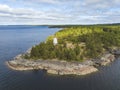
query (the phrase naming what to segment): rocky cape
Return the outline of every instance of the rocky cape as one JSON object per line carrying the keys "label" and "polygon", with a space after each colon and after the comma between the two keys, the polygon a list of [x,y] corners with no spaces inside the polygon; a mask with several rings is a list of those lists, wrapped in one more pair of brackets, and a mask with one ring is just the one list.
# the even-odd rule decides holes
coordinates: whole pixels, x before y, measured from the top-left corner
{"label": "rocky cape", "polygon": [[[91,60],[87,60],[83,62],[69,62],[62,60],[39,60],[41,59],[37,60],[30,60],[24,59],[22,54],[18,55],[12,60],[6,62],[7,65],[11,68],[15,70],[21,70],[19,71],[26,70],[37,70],[35,69],[40,70],[38,69],[42,70],[46,70],[46,71],[51,74],[66,75],[71,75],[69,74],[78,75],[84,75],[98,71],[98,68],[96,67],[100,66],[104,66],[110,63],[115,60],[115,54],[109,53],[105,53],[105,54],[101,56],[101,58]],[[30,52],[30,48],[27,52],[29,54]],[[114,53],[116,53],[115,51]],[[118,52],[117,53],[118,55]]]}

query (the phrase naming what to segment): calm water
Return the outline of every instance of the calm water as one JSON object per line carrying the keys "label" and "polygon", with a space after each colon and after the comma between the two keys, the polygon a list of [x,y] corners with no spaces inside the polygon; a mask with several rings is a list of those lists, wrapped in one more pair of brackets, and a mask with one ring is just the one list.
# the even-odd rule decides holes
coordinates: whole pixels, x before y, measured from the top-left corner
{"label": "calm water", "polygon": [[45,40],[47,36],[48,36],[54,33],[60,29],[54,28],[49,28],[45,26],[0,26],[0,90],[120,90],[120,59],[117,60],[113,63],[108,66],[104,67],[101,67],[99,72],[94,73],[89,75],[83,76],[64,76],[50,75],[42,71],[15,71],[10,69],[5,65],[5,61],[7,61],[11,59],[18,54],[23,53],[29,48],[33,45],[37,44],[40,42]]}

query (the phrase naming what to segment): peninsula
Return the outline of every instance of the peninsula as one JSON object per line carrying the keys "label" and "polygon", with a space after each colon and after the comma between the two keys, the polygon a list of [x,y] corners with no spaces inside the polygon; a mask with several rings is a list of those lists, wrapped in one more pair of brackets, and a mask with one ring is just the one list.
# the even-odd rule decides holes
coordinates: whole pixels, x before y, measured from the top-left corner
{"label": "peninsula", "polygon": [[[88,26],[73,26],[65,27],[61,30],[57,32],[53,35],[49,36],[45,42],[41,42],[41,43],[35,46],[34,46],[30,49],[24,54],[21,54],[15,57],[14,59],[7,62],[6,62],[9,67],[16,70],[29,70],[38,69],[45,70],[49,73],[54,74],[65,75],[72,74],[79,75],[83,75],[88,74],[93,72],[98,71],[98,66],[106,65],[115,60],[115,55],[120,54],[119,50],[120,44],[120,25],[90,25]],[[53,41],[54,37],[57,43],[54,44]]]}

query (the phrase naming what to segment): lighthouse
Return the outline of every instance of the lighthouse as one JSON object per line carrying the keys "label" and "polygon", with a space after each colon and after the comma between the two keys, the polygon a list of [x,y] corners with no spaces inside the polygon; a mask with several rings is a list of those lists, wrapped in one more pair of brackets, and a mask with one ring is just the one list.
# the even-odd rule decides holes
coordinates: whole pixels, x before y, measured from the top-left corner
{"label": "lighthouse", "polygon": [[53,45],[57,45],[58,43],[58,41],[56,37],[54,37],[53,40]]}

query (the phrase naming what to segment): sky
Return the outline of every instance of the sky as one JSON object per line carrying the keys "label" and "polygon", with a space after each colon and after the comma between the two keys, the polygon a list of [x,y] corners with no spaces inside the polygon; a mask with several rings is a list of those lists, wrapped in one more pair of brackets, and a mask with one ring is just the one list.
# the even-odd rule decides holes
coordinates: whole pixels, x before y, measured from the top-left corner
{"label": "sky", "polygon": [[66,24],[96,24],[113,23],[120,23],[120,0],[0,0],[0,25],[47,25]]}

